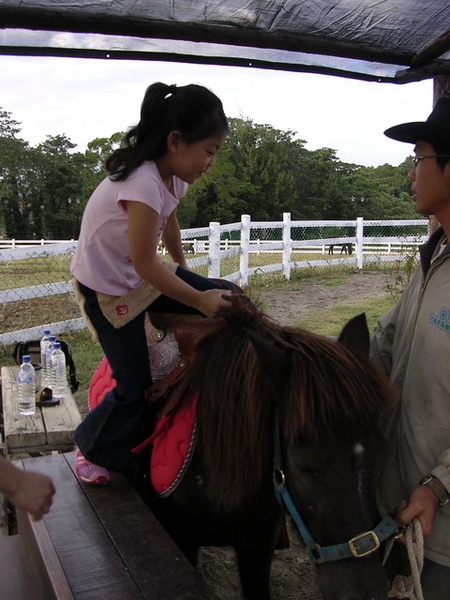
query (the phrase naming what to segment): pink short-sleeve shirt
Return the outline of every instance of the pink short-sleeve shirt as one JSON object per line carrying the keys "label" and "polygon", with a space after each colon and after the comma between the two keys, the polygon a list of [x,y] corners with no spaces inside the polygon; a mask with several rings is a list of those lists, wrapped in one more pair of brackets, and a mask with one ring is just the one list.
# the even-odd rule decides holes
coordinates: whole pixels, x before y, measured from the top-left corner
{"label": "pink short-sleeve shirt", "polygon": [[162,181],[155,163],[148,161],[142,164],[124,181],[111,181],[109,177],[105,178],[94,191],[87,204],[83,216],[77,248],[70,267],[72,275],[83,284],[98,292],[114,295],[121,295],[135,288],[142,282],[142,278],[137,274],[131,263],[127,223],[127,215],[122,201],[137,201],[146,204],[159,214],[158,238],[161,239],[165,225],[169,217],[187,191],[188,184],[173,176],[172,192],[168,190]]}

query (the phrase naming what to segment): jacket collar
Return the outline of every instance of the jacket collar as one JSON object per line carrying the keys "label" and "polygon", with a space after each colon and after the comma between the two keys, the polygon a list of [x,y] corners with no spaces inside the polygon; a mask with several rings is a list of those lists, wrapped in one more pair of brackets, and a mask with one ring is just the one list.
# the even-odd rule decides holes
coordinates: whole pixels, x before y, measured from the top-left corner
{"label": "jacket collar", "polygon": [[[420,255],[423,274],[426,275],[430,267],[432,259],[435,253],[437,247],[442,241],[445,235],[443,228],[439,227],[430,237],[428,241],[419,248]],[[442,254],[450,254],[450,241],[445,249]]]}

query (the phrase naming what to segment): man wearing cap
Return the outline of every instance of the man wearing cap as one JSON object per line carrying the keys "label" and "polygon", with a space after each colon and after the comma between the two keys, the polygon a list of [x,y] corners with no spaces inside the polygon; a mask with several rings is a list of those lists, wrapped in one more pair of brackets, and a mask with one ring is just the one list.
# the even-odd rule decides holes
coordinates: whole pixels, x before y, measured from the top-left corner
{"label": "man wearing cap", "polygon": [[[398,521],[405,525],[417,518],[421,523],[425,540],[425,560],[422,575],[422,585],[425,600],[450,600],[450,444],[450,246],[447,242],[450,234],[450,98],[440,98],[427,121],[401,124],[388,129],[385,133],[389,138],[414,144],[414,156],[408,177],[412,183],[412,191],[417,213],[424,215],[434,215],[441,225],[420,249],[421,261],[397,304],[380,319],[372,337],[372,357],[398,387],[402,398],[388,430],[388,454],[380,479],[380,509],[384,513],[398,507]],[[405,546],[395,543],[388,570],[392,575],[410,572]]]}

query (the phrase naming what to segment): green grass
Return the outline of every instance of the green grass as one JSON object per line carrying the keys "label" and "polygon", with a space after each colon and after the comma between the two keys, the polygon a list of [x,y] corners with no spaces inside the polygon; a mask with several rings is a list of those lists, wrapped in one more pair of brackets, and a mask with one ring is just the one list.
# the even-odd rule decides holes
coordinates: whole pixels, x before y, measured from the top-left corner
{"label": "green grass", "polygon": [[[339,263],[339,257],[320,253],[292,253],[291,262],[312,261],[330,261],[328,265],[323,267],[308,267],[291,270],[291,278],[288,283],[281,272],[263,273],[257,270],[255,274],[249,277],[249,285],[263,289],[291,289],[295,283],[302,283],[306,279],[314,279],[318,278],[323,280],[332,281],[346,274],[359,272],[354,260],[352,264]],[[249,257],[249,268],[255,268],[282,263],[282,256],[278,253],[267,253],[261,254],[251,253]],[[221,259],[221,272],[223,277],[239,271],[240,255]],[[383,262],[383,271],[390,272],[403,271],[405,261],[399,261],[397,256],[393,254],[391,262]],[[192,270],[203,276],[208,277],[208,267],[206,266],[192,267]],[[381,270],[377,264],[366,262],[364,266],[364,271]],[[189,260],[205,256],[198,253],[198,255],[189,255]]]}
{"label": "green grass", "polygon": [[[43,256],[36,256],[26,259],[0,263],[0,290],[7,290],[15,288],[66,281],[70,278],[69,272],[70,256],[62,255],[51,255],[47,257]],[[32,253],[32,248],[29,252]]]}
{"label": "green grass", "polygon": [[314,312],[306,319],[302,320],[294,325],[316,332],[323,335],[332,336],[337,336],[346,322],[354,316],[365,312],[370,332],[376,326],[378,318],[393,306],[395,300],[389,296],[385,298],[367,299],[353,303],[336,306],[327,310]]}

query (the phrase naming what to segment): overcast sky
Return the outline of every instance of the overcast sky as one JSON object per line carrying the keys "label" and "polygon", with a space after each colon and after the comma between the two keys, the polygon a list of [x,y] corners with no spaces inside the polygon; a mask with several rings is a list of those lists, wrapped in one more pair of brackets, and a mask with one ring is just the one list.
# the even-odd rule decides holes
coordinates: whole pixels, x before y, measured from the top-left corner
{"label": "overcast sky", "polygon": [[327,147],[335,149],[340,160],[361,165],[376,166],[386,163],[397,165],[412,153],[412,146],[387,139],[382,133],[386,128],[403,122],[425,120],[432,109],[432,80],[404,85],[370,83],[329,76],[233,67],[224,67],[141,61],[113,61],[85,59],[0,56],[0,107],[12,113],[12,117],[22,124],[21,136],[33,146],[45,140],[46,135],[65,134],[83,152],[87,143],[97,137],[108,137],[116,131],[125,131],[139,120],[139,109],[146,87],[156,81],[180,85],[198,83],[207,86],[222,99],[227,116],[251,118],[255,123],[269,124],[279,129],[295,131],[297,138],[305,140],[309,150]]}

